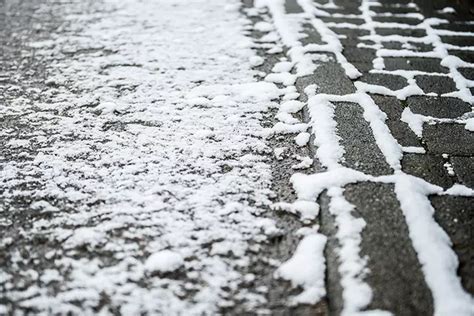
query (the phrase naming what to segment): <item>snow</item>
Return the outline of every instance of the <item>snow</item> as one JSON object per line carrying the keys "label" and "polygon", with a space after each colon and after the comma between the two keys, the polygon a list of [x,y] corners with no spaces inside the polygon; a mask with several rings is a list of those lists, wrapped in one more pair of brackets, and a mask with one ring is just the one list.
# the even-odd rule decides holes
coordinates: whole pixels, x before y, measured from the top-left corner
{"label": "snow", "polygon": [[456,13],[456,10],[454,8],[450,7],[446,7],[441,10],[438,10],[439,13],[452,14]]}
{"label": "snow", "polygon": [[474,190],[463,185],[459,184],[454,184],[453,186],[444,192],[444,194],[459,196],[474,196]]}
{"label": "snow", "polygon": [[406,147],[402,147],[403,152],[410,153],[425,154],[426,152],[426,151],[423,147],[407,146]]}
{"label": "snow", "polygon": [[303,133],[300,133],[294,138],[297,145],[301,147],[306,146],[309,141],[310,137],[310,134],[306,132],[301,132]]}
{"label": "snow", "polygon": [[281,103],[280,107],[280,111],[288,113],[295,113],[299,112],[303,108],[305,104],[303,102],[295,100],[292,100],[288,101]]}
{"label": "snow", "polygon": [[273,30],[273,25],[270,23],[262,21],[255,23],[254,28],[256,30],[262,32],[269,32]]}
{"label": "snow", "polygon": [[283,61],[275,64],[275,65],[272,69],[272,71],[277,73],[286,72],[290,72],[294,66],[293,63],[287,61]]}
{"label": "snow", "polygon": [[286,211],[290,213],[297,214],[299,215],[301,220],[305,222],[316,219],[319,213],[319,205],[314,202],[302,200],[298,200],[292,203],[282,202],[275,203],[272,206],[273,209],[282,210]]}
{"label": "snow", "polygon": [[249,59],[249,61],[251,65],[251,66],[256,67],[262,65],[264,63],[264,59],[262,57],[258,56],[251,56]]}
{"label": "snow", "polygon": [[286,86],[292,86],[294,85],[296,80],[296,76],[288,72],[283,72],[279,73],[272,73],[268,74],[265,78],[265,81],[267,81],[275,83],[280,83]]}
{"label": "snow", "polygon": [[308,129],[308,124],[304,123],[291,124],[287,124],[282,122],[277,122],[270,130],[270,134],[290,134],[304,132]]}
{"label": "snow", "polygon": [[274,149],[274,155],[277,160],[282,160],[283,158],[283,156],[284,152],[288,149],[285,147],[278,147]]}
{"label": "snow", "polygon": [[293,124],[300,123],[300,120],[299,120],[291,115],[291,114],[284,112],[280,112],[274,117],[277,119],[282,122],[286,124]]}
{"label": "snow", "polygon": [[422,115],[416,114],[414,114],[409,107],[405,108],[403,112],[402,111],[401,121],[407,123],[411,130],[420,138],[422,137],[423,128],[424,120]]}
{"label": "snow", "polygon": [[334,108],[333,104],[323,97],[318,95],[310,97],[308,103],[308,107],[311,120],[310,122],[315,138],[314,144],[318,147],[316,154],[321,163],[329,168],[339,166],[339,163],[344,153],[344,149],[339,144],[340,137],[336,134],[336,123],[334,119]]}
{"label": "snow", "polygon": [[301,161],[297,164],[292,165],[292,169],[297,170],[302,169],[306,169],[311,167],[313,163],[313,159],[307,156],[303,157],[298,156],[297,158]]}
{"label": "snow", "polygon": [[474,132],[474,118],[469,118],[468,120],[467,118],[465,125],[465,129],[469,131]]}
{"label": "snow", "polygon": [[184,259],[179,253],[168,250],[164,250],[154,253],[147,258],[144,265],[146,271],[150,273],[159,272],[163,273],[166,272],[171,272],[176,270],[180,268],[184,263]]}
{"label": "snow", "polygon": [[[0,173],[8,189],[1,196],[7,201],[26,195],[35,197],[30,209],[52,214],[52,221],[38,220],[25,235],[46,235],[61,247],[47,252],[46,259],[54,258],[55,266],[41,274],[34,270],[27,272],[43,282],[17,291],[9,298],[46,311],[58,313],[78,312],[77,302],[82,302],[85,312],[94,312],[104,294],[122,314],[175,313],[185,310],[190,314],[217,313],[220,307],[235,304],[227,289],[251,306],[265,301],[266,288],[241,290],[241,280],[255,280],[255,275],[241,275],[250,262],[248,253],[279,230],[273,221],[262,216],[267,207],[295,214],[306,226],[294,233],[302,238],[293,255],[276,270],[275,277],[287,280],[303,291],[289,299],[290,304],[314,304],[326,295],[324,247],[327,239],[312,225],[319,213],[318,197],[326,190],[329,197],[329,211],[336,221],[337,252],[344,304],[342,314],[390,314],[380,310],[366,310],[372,301],[372,290],[366,281],[368,257],[360,255],[364,220],[355,216],[355,207],[344,198],[345,185],[367,181],[393,184],[427,283],[433,293],[436,315],[472,315],[473,299],[463,290],[456,272],[458,263],[447,235],[433,219],[434,210],[429,201],[429,195],[474,196],[472,189],[457,184],[446,191],[401,171],[403,153],[425,154],[425,148],[400,146],[387,127],[386,118],[370,94],[390,95],[402,100],[415,95],[428,95],[416,84],[416,75],[447,76],[455,81],[457,92],[446,94],[473,104],[472,82],[461,75],[457,68],[474,66],[448,53],[454,46],[443,43],[440,37],[473,34],[435,29],[444,20],[426,19],[418,13],[384,15],[420,19],[420,25],[372,21],[377,2],[362,0],[359,15],[330,14],[323,9],[337,7],[332,0],[323,5],[307,0],[297,0],[304,13],[286,14],[284,0],[257,0],[249,15],[258,16],[265,7],[272,18],[255,24],[253,29],[263,34],[255,43],[241,34],[253,30],[248,21],[239,16],[240,2],[166,0],[159,3],[107,0],[107,7],[98,6],[98,13],[65,16],[72,23],[50,41],[30,44],[49,62],[46,97],[33,105],[41,110],[28,112],[22,120],[41,130],[41,134],[27,135],[41,143],[41,149],[27,161],[2,163]],[[347,102],[361,108],[377,144],[394,173],[378,177],[345,167],[344,152],[334,114],[338,102]],[[314,135],[316,157],[325,169],[317,173],[295,173],[290,180],[298,198],[292,202],[271,203],[271,173],[267,154],[273,153],[263,138],[281,134],[293,134],[296,145],[303,148]],[[329,27],[361,28],[369,31],[364,47],[377,50],[372,72],[403,76],[409,85],[397,91],[355,80],[362,74],[344,56],[340,37]],[[319,94],[315,85],[306,86],[307,103],[300,102],[295,80],[313,73],[320,61],[327,62],[331,53],[355,84],[356,92],[345,95]],[[449,74],[402,70],[385,71],[384,57],[438,57]],[[424,123],[458,123],[473,132],[473,118],[441,119],[417,114],[405,107],[401,119],[421,138]],[[254,80],[260,73],[250,68],[263,65],[264,59],[250,51],[252,47],[266,48],[268,54],[283,53],[282,44],[288,49],[261,83]],[[272,149],[276,160],[297,159],[292,170],[307,169],[313,165],[312,157],[287,154],[286,146]],[[428,33],[423,38],[376,35],[376,27],[422,29]],[[319,31],[323,44],[302,45],[302,25]],[[349,23],[324,23],[319,16],[362,18],[365,22],[359,26]],[[259,123],[268,109],[277,108],[277,124],[264,130]],[[9,115],[23,110],[27,100],[17,100],[11,107],[0,107],[0,114]],[[47,285],[64,276],[65,287],[53,297]],[[41,188],[18,190],[18,185],[29,184],[32,175],[38,176]],[[9,140],[8,148],[29,148],[30,139]],[[435,50],[427,52],[413,51],[411,43],[431,44]],[[307,107],[311,122],[304,123],[292,115]],[[386,41],[402,43],[404,50],[381,49]],[[111,54],[74,54],[88,49],[109,50]],[[107,259],[84,256],[81,249],[107,255]],[[163,278],[160,274],[177,270],[183,278]],[[9,286],[11,275],[1,276]],[[57,212],[66,205],[72,212]],[[64,58],[63,52],[69,52],[72,57]],[[452,164],[444,165],[451,172]]]}
{"label": "snow", "polygon": [[325,259],[323,253],[327,238],[320,234],[311,234],[304,237],[301,241],[292,257],[281,265],[275,273],[276,277],[290,281],[294,287],[299,286],[303,287],[303,292],[291,298],[291,303],[296,304],[316,304],[326,293],[324,282],[325,274]]}
{"label": "snow", "polygon": [[[250,263],[250,244],[257,246],[277,231],[274,222],[262,215],[271,203],[271,172],[264,128],[260,125],[263,115],[283,93],[272,82],[256,82],[252,68],[262,62],[251,49],[253,42],[243,35],[249,23],[239,12],[240,1],[158,1],[106,0],[84,10],[82,1],[74,1],[61,5],[51,4],[64,15],[67,22],[51,35],[51,43],[36,43],[35,55],[44,60],[49,85],[38,100],[22,100],[0,107],[1,116],[17,116],[20,123],[32,127],[25,131],[25,141],[9,143],[18,148],[34,144],[30,159],[1,160],[0,166],[3,188],[0,199],[8,206],[25,196],[31,197],[31,212],[47,212],[48,220],[36,216],[29,226],[18,226],[18,238],[22,238],[26,251],[32,251],[35,236],[48,239],[43,251],[51,264],[47,270],[11,250],[12,265],[5,269],[6,299],[43,314],[107,314],[112,310],[125,314],[178,314],[184,311],[191,315],[218,313],[221,307],[233,304],[235,299],[227,294],[229,289],[250,307],[266,301],[261,292],[241,287],[243,272]],[[14,278],[21,266],[30,267],[44,281],[30,282],[27,276]],[[160,277],[160,272],[176,270],[180,277]],[[107,305],[101,311],[101,297],[107,297]],[[307,129],[305,125],[296,127],[296,133]],[[62,277],[61,288],[53,280]],[[9,131],[6,139],[16,136]]]}

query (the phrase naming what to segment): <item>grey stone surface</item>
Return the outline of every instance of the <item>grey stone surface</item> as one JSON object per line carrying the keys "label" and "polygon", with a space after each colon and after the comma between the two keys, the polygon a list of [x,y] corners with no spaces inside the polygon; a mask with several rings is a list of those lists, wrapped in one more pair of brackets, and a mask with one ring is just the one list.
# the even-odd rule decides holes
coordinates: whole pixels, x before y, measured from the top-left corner
{"label": "grey stone surface", "polygon": [[428,182],[433,184],[438,185],[446,189],[452,186],[455,182],[453,177],[449,176],[448,172],[444,166],[447,160],[443,159],[441,155],[419,154],[410,154],[408,153],[404,155],[402,162],[402,166],[403,170],[407,173],[423,179]]}
{"label": "grey stone surface", "polygon": [[383,112],[387,115],[387,119],[386,123],[390,130],[392,134],[402,146],[414,146],[418,147],[421,146],[421,142],[418,138],[408,126],[407,124],[401,121],[401,115],[404,109],[404,105],[407,102],[403,102],[403,103],[394,97],[385,96],[379,95],[373,95],[372,97],[375,102]]}
{"label": "grey stone surface", "polygon": [[440,60],[435,58],[429,58],[411,57],[409,58],[391,57],[384,58],[385,64],[387,70],[416,70],[428,72],[441,73],[447,73],[448,69],[440,65]]}
{"label": "grey stone surface", "polygon": [[[446,43],[458,46],[474,46],[474,38],[471,36],[441,36],[441,40],[445,43]],[[470,31],[467,32],[472,32],[472,27]]]}
{"label": "grey stone surface", "polygon": [[474,62],[474,52],[471,51],[450,49],[451,50],[448,50],[450,55],[453,55],[458,57],[467,62],[472,63]]}
{"label": "grey stone surface", "polygon": [[474,189],[474,156],[468,157],[458,157],[454,156],[450,159],[453,165],[454,171],[460,182],[465,185],[469,187]]}
{"label": "grey stone surface", "polygon": [[459,99],[445,97],[441,98],[437,97],[415,96],[407,98],[407,105],[413,113],[419,114],[427,116],[431,116],[437,118],[455,118],[459,117],[468,112],[471,111],[471,106],[467,103]]}
{"label": "grey stone surface", "polygon": [[452,155],[471,156],[474,151],[474,133],[470,132],[464,128],[464,125],[458,124],[441,124],[431,125],[425,124],[423,135],[429,153],[436,154],[442,154],[444,153]]}
{"label": "grey stone surface", "polygon": [[472,68],[458,68],[458,70],[465,78],[470,80],[474,80],[474,69]]}
{"label": "grey stone surface", "polygon": [[404,77],[393,75],[377,73],[365,73],[359,80],[370,84],[379,85],[386,87],[392,90],[397,90],[401,89],[407,85],[407,81]]}
{"label": "grey stone surface", "polygon": [[396,315],[430,315],[433,311],[431,294],[425,282],[417,256],[411,244],[406,223],[393,189],[392,185],[387,185],[372,183],[349,185],[346,189],[344,194],[348,201],[356,207],[355,214],[365,220],[366,226],[362,233],[362,256],[368,255],[370,272],[366,278],[368,283],[374,290],[374,297],[369,309],[380,309],[389,311]]}
{"label": "grey stone surface", "polygon": [[[373,50],[362,48],[350,47],[352,48],[346,48],[344,51],[344,55],[347,59],[350,62],[354,62],[371,63],[375,57],[375,53],[374,50]],[[346,46],[347,44],[347,39],[345,42]]]}
{"label": "grey stone surface", "polygon": [[443,94],[455,91],[456,87],[455,82],[451,78],[438,76],[416,76],[415,78],[418,85],[425,93],[429,93],[433,92],[439,94]]}
{"label": "grey stone surface", "polygon": [[360,105],[352,103],[336,103],[335,111],[338,134],[341,138],[341,144],[345,150],[343,165],[348,167],[368,174],[376,175],[382,175],[391,174],[392,172],[383,155],[377,146],[369,124],[363,117],[363,111]]}
{"label": "grey stone surface", "polygon": [[459,261],[458,273],[465,289],[474,296],[474,248],[473,244],[474,236],[474,197],[435,196],[430,199],[435,210],[434,218],[437,222],[448,234],[453,244],[453,249],[458,257]]}
{"label": "grey stone surface", "polygon": [[320,65],[319,65],[315,71],[314,76],[309,76],[303,77],[298,79],[296,85],[301,91],[308,85],[313,84],[317,84],[320,92],[324,91],[324,93],[341,95],[348,94],[355,92],[355,88],[352,83],[350,79],[345,76],[345,72],[338,64],[334,63],[325,63]]}
{"label": "grey stone surface", "polygon": [[398,35],[410,37],[422,37],[426,36],[426,32],[424,30],[416,29],[412,29],[408,28],[404,29],[396,28],[376,28],[376,33],[385,36],[394,35]]}

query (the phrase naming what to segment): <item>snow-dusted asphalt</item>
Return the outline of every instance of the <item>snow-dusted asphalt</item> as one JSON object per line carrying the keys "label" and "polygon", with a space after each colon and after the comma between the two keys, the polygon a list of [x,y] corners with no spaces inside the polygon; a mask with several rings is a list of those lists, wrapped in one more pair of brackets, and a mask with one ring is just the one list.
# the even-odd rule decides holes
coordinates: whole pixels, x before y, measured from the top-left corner
{"label": "snow-dusted asphalt", "polygon": [[[253,54],[242,31],[246,20],[238,13],[239,2],[177,1],[171,0],[158,2],[110,1],[94,5],[87,12],[80,1],[66,5],[65,27],[46,40],[28,43],[47,66],[46,88],[42,89],[37,100],[19,98],[2,106],[0,115],[13,119],[15,123],[1,131],[4,148],[9,157],[2,162],[2,214],[8,214],[3,223],[7,230],[1,241],[4,247],[12,245],[1,271],[2,294],[9,304],[2,305],[2,313],[13,306],[18,313],[27,309],[54,314],[90,314],[102,310],[126,315],[163,312],[169,315],[185,311],[190,314],[213,313],[232,302],[230,295],[247,297],[250,303],[261,299],[238,289],[243,277],[239,271],[248,264],[248,252],[276,230],[273,222],[260,215],[263,206],[269,204],[270,171],[264,153],[269,151],[263,140],[260,119],[279,91],[273,83],[255,83],[249,60]],[[10,212],[31,212],[28,223],[18,225]],[[17,209],[15,202],[27,198],[27,204]],[[33,242],[37,238],[44,239],[39,246]],[[28,125],[31,129],[20,129],[19,124]],[[36,12],[49,9],[46,4]]]}
{"label": "snow-dusted asphalt", "polygon": [[[468,23],[459,23],[459,30],[453,30],[441,19],[427,19],[416,5],[395,5],[367,0],[331,2],[268,0],[247,1],[171,0],[155,1],[117,0],[61,2],[43,0],[33,5],[19,1],[5,5],[3,72],[0,77],[0,181],[0,291],[0,314],[102,315],[329,314],[355,315],[368,310],[373,315],[407,314],[474,315],[472,260],[472,179],[465,159],[472,159],[473,79],[469,77],[474,65],[468,54],[473,46],[458,46],[447,38],[472,38]],[[416,100],[427,108],[430,102],[460,103],[447,117],[428,110],[417,111]],[[453,91],[428,91],[420,78],[452,81]],[[433,140],[437,128],[446,127],[460,135],[451,145]],[[419,31],[425,35],[385,34],[382,29]],[[419,58],[424,69],[406,68],[408,58]],[[452,14],[450,9],[437,12],[442,17]],[[384,77],[380,81],[370,82],[373,74]],[[407,84],[392,87],[399,78]]]}

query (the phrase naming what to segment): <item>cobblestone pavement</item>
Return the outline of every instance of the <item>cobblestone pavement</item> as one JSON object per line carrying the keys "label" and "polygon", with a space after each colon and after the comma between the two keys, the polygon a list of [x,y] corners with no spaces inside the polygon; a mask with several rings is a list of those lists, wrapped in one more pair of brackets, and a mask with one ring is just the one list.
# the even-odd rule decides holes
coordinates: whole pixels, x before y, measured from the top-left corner
{"label": "cobblestone pavement", "polygon": [[[369,310],[370,315],[474,315],[474,271],[474,111],[474,24],[467,2],[382,0],[243,0],[241,9],[212,2],[192,0],[189,6],[170,0],[149,7],[129,1],[17,1],[1,2],[0,36],[2,41],[0,84],[0,144],[4,149],[0,156],[0,228],[5,234],[0,242],[0,315],[54,314],[175,315],[239,314],[304,315],[358,315]],[[198,92],[190,99],[184,93],[203,84],[232,84],[253,76],[267,86],[246,86],[256,95],[279,91],[274,97],[239,97],[239,91]],[[150,271],[150,255],[162,249],[178,252],[177,271]],[[249,39],[233,47],[234,33],[226,34],[224,26],[245,34]],[[325,240],[323,270],[312,240]],[[254,70],[245,67],[249,47],[260,56],[249,58]],[[314,262],[300,255],[309,243]],[[182,40],[193,36],[195,47]]]}
{"label": "cobblestone pavement", "polygon": [[[316,161],[312,172],[331,172],[332,162],[322,150],[326,141],[319,117],[327,109],[333,112],[323,118],[334,123],[342,153],[338,158],[342,166],[374,176],[407,174],[447,190],[457,184],[473,188],[474,152],[474,135],[465,124],[473,115],[473,34],[472,16],[458,7],[457,12],[449,6],[451,2],[369,1],[325,1],[286,1],[284,12],[274,5],[266,4],[268,15],[264,20],[273,22],[281,38],[287,57],[298,66],[305,63],[296,52],[300,49],[310,54],[320,63],[313,73],[299,76],[295,84],[303,102],[309,98],[309,107],[304,109],[305,119],[313,128]],[[342,213],[330,204],[335,194],[330,190],[318,198],[322,207],[321,231],[330,238],[326,246],[328,303],[330,314],[344,313],[350,315],[361,310],[374,310],[391,312],[397,315],[429,315],[435,311],[441,315],[473,313],[449,305],[458,298],[448,291],[474,294],[474,249],[473,245],[474,211],[472,194],[437,194],[433,191],[406,199],[400,191],[419,191],[406,182],[380,183],[347,180],[343,183],[345,200],[353,206],[346,216],[353,216],[353,228],[359,219],[363,221],[351,239],[350,232],[342,232]],[[431,252],[426,245],[436,239],[434,231],[441,229],[446,233],[450,240],[446,245],[453,248],[442,255],[444,246],[440,242]],[[443,265],[451,273],[444,281],[436,280],[436,269]],[[393,159],[393,150],[387,147],[390,140],[402,147],[400,156]],[[352,258],[345,253],[352,241],[361,246]],[[444,282],[460,275],[463,291],[460,282],[449,290]],[[290,27],[302,29],[303,36],[291,38]],[[324,62],[320,55],[328,52],[332,62]],[[426,222],[415,224],[419,216],[426,216]],[[316,103],[329,102],[326,109]],[[382,117],[380,126],[376,116]],[[417,200],[424,200],[424,207]]]}

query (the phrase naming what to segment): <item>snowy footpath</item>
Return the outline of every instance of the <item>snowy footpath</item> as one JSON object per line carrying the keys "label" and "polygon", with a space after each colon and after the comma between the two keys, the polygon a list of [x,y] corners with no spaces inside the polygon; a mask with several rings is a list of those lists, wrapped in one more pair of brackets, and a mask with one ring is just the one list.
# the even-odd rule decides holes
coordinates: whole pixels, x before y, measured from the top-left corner
{"label": "snowy footpath", "polygon": [[[24,96],[0,107],[1,116],[15,122],[0,132],[6,150],[1,162],[2,194],[1,210],[5,229],[1,242],[8,254],[0,272],[2,291],[0,313],[30,311],[48,314],[68,314],[119,313],[123,315],[154,314],[211,314],[229,305],[238,297],[250,304],[261,297],[238,288],[243,279],[241,272],[249,263],[247,254],[277,230],[273,221],[260,215],[269,203],[271,177],[261,117],[281,91],[272,83],[257,83],[251,68],[253,52],[243,31],[249,22],[239,14],[239,1],[111,1],[94,4],[87,8],[79,1],[58,9],[66,22],[49,39],[28,43],[46,64],[47,77],[44,88],[28,88],[30,93],[40,95],[34,100]],[[45,3],[35,14],[39,15],[49,9]],[[28,218],[20,220],[21,213],[28,212]]]}
{"label": "snowy footpath", "polygon": [[[424,17],[417,5],[387,1],[235,0],[141,0],[61,1],[40,0],[34,4],[15,1],[6,7],[4,72],[0,74],[0,231],[0,315],[213,315],[217,314],[374,315],[430,314],[468,316],[474,314],[472,290],[472,227],[459,225],[472,222],[472,174],[464,161],[472,161],[473,79],[469,79],[474,64],[463,59],[474,47],[456,45],[457,37],[473,39],[469,23],[452,26],[446,20]],[[440,16],[452,14],[452,9],[437,12]],[[454,131],[453,142],[442,139]],[[432,105],[444,101],[442,111]]]}

